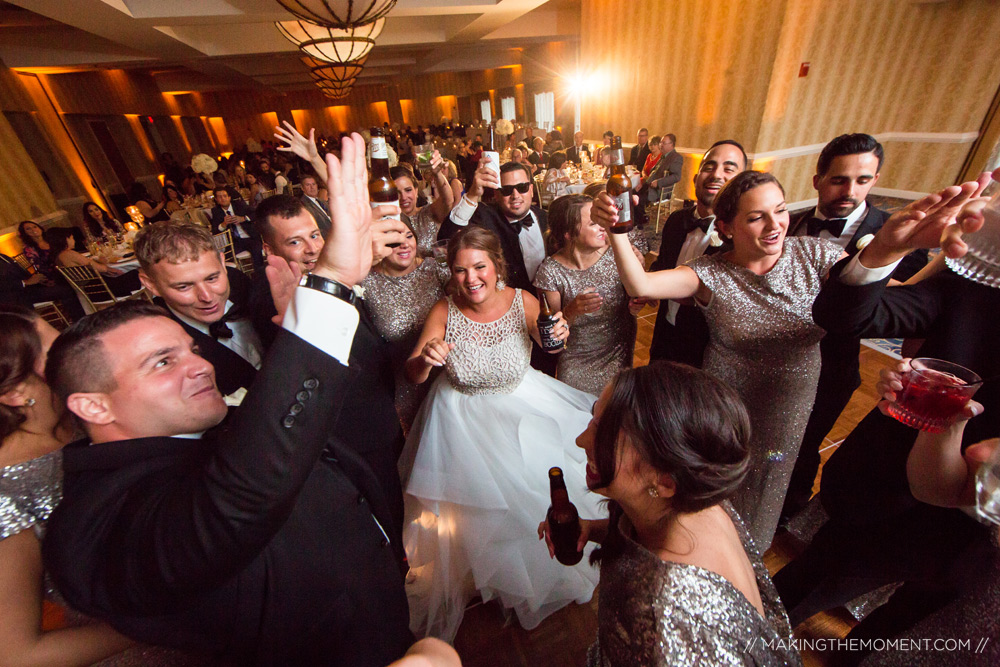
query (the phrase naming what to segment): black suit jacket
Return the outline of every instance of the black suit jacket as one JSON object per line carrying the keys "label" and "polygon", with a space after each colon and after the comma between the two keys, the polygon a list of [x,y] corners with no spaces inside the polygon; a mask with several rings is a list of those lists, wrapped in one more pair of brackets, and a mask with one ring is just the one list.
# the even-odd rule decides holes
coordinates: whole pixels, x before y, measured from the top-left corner
{"label": "black suit jacket", "polygon": [[66,448],[64,498],[52,516],[43,548],[45,567],[70,605],[140,641],[211,653],[230,664],[291,665],[383,665],[401,656],[410,642],[407,604],[399,564],[382,528],[391,522],[387,504],[370,468],[346,447],[329,454],[328,443],[343,436],[335,426],[350,388],[351,370],[292,334],[280,332],[254,386],[223,431],[200,440],[159,437]]}
{"label": "black suit jacket", "polygon": [[[246,222],[241,223],[243,228],[248,234],[252,236],[256,234],[253,224],[253,210],[241,199],[234,199],[231,203],[235,215],[249,218]],[[213,234],[217,234],[221,231],[219,227],[224,220],[226,214],[220,205],[216,205],[211,210],[211,228]],[[236,234],[234,230],[233,235],[235,239]]]}
{"label": "black suit jacket", "polygon": [[[494,232],[499,237],[508,271],[507,284],[513,287],[535,292],[531,280],[528,276],[518,238],[518,233],[506,219],[497,206],[480,203],[472,216],[470,223],[479,225]],[[448,239],[463,228],[454,223],[449,215],[438,231],[438,239]],[[547,232],[547,216],[545,211],[536,206],[531,206],[531,210],[534,214],[543,235]]]}
{"label": "black suit jacket", "polygon": [[567,160],[576,164],[580,164],[582,160],[581,157],[581,150],[586,152],[588,155],[592,155],[591,147],[585,143],[578,149],[575,144],[566,150]]}
{"label": "black suit jacket", "polygon": [[31,308],[31,304],[25,293],[25,285],[22,283],[32,275],[22,267],[12,258],[3,254],[0,258],[0,299],[6,302],[19,304]]}
{"label": "black suit jacket", "polygon": [[302,195],[300,199],[305,207],[312,215],[324,238],[327,237],[332,227],[331,217],[322,208],[315,203],[307,195]]}
{"label": "black suit jacket", "polygon": [[[807,428],[809,440],[822,439],[831,429],[853,393],[862,384],[859,369],[860,339],[853,337],[846,337],[830,332],[822,340],[820,344],[822,363],[817,389],[816,407],[810,419],[820,421],[811,428]],[[889,217],[889,213],[868,204],[865,216],[849,242],[845,250],[851,258],[859,252],[857,243],[864,236],[877,233]],[[893,278],[904,281],[922,268],[927,262],[927,251],[921,250],[908,255],[893,274]],[[790,223],[788,235],[804,236],[808,234],[808,222],[815,213],[815,207],[796,214]]]}
{"label": "black suit jacket", "polygon": [[[679,305],[673,326],[667,319],[669,300],[661,300],[657,314],[650,350],[650,360],[668,360],[687,364],[700,368],[703,363],[704,352],[709,340],[709,330],[703,314],[695,305]],[[672,213],[665,222],[658,256],[649,270],[656,271],[675,268],[680,251],[687,237],[686,225],[694,219],[696,207],[690,207]],[[723,246],[706,248],[706,256],[730,249],[732,245],[727,241]]]}
{"label": "black suit jacket", "polygon": [[633,165],[641,172],[644,166],[646,159],[651,153],[648,142],[641,146],[637,144],[631,148],[629,158],[627,163]]}
{"label": "black suit jacket", "polygon": [[[995,318],[990,315],[1000,311],[1000,291],[962,278],[949,270],[914,285],[886,288],[887,280],[860,287],[846,286],[838,278],[848,259],[834,266],[813,307],[814,320],[832,334],[853,338],[878,337],[912,337],[925,339],[919,355],[948,360],[970,368],[984,378],[996,377],[1000,372],[1000,355],[996,354]],[[863,523],[905,510],[915,505],[906,480],[905,461],[918,432],[882,415],[876,408],[858,426],[832,456],[823,469],[821,498],[832,517]],[[995,379],[984,384],[974,398],[988,407],[985,413],[969,422],[963,441],[968,444],[1000,434],[1000,411],[989,407],[1000,405],[1000,382]]]}

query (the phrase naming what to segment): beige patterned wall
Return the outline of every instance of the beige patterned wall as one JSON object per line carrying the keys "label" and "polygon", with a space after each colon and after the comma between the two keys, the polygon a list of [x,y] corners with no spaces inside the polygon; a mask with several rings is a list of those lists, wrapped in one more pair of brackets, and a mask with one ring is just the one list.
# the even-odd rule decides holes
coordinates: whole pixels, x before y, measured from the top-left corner
{"label": "beige patterned wall", "polygon": [[36,217],[54,211],[57,207],[54,197],[5,117],[0,113],[0,229],[14,224],[19,220]]}
{"label": "beige patterned wall", "polygon": [[[842,132],[909,133],[885,142],[887,158],[879,187],[920,192],[953,183],[972,145],[972,138],[939,135],[978,133],[1000,82],[1000,40],[986,37],[1000,34],[1000,6],[990,0],[958,0],[921,4],[907,0],[714,0],[646,0],[642,12],[622,12],[620,3],[603,0],[583,0],[581,59],[584,71],[603,75],[604,83],[586,94],[583,117],[584,133],[594,137],[609,125],[629,138],[643,124],[655,132],[674,131],[681,147],[704,148],[719,138],[736,138],[752,153],[778,153],[761,162],[785,183],[789,202],[814,198],[811,180],[817,154],[782,158],[781,151],[825,142]],[[797,77],[801,62],[811,63],[808,77]]]}

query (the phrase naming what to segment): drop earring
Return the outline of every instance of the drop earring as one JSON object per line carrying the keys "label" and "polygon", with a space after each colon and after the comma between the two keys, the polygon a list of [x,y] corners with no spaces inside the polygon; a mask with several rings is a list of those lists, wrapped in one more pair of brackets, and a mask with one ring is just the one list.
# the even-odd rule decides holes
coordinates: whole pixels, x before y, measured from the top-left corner
{"label": "drop earring", "polygon": [[501,292],[505,289],[506,285],[504,281],[502,279],[498,279],[496,283],[496,291]]}
{"label": "drop earring", "polygon": [[24,403],[25,407],[31,407],[35,405],[36,403],[36,399],[32,398],[27,398]]}
{"label": "drop earring", "polygon": [[650,486],[647,490],[648,494],[651,498],[658,498],[659,494],[657,490],[654,486]]}

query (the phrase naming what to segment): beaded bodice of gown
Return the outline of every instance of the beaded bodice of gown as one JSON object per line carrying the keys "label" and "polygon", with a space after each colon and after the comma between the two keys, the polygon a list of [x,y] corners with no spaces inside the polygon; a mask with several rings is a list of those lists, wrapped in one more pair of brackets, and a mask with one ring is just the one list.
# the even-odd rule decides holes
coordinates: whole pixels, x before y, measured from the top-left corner
{"label": "beaded bodice of gown", "polygon": [[520,383],[530,363],[531,341],[526,327],[522,293],[516,288],[513,302],[507,312],[495,321],[487,323],[478,323],[464,316],[449,296],[445,341],[455,345],[446,359],[446,370],[451,384],[461,393],[472,394],[511,393]]}
{"label": "beaded bodice of gown", "polygon": [[28,529],[33,529],[40,540],[44,537],[44,528],[49,517],[62,496],[62,451],[58,450],[37,458],[0,469],[0,541]]}

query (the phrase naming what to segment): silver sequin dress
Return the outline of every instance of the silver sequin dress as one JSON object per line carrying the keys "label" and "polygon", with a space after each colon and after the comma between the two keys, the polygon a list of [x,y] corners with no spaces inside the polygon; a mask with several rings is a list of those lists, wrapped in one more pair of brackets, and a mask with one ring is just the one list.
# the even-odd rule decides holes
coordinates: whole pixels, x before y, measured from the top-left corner
{"label": "silver sequin dress", "polygon": [[423,207],[412,217],[406,216],[405,220],[411,224],[417,241],[417,253],[422,257],[430,257],[433,253],[433,247],[436,240],[440,225],[434,217],[432,210],[432,204],[428,204]]}
{"label": "silver sequin dress", "polygon": [[579,270],[566,267],[551,256],[544,260],[535,276],[534,286],[542,290],[560,292],[563,309],[581,293],[590,289],[596,289],[603,299],[599,312],[582,314],[573,321],[565,351],[560,354],[557,369],[558,379],[578,389],[597,395],[619,370],[631,367],[637,328],[636,318],[628,311],[628,298],[619,276],[613,253],[609,248],[590,268]]}
{"label": "silver sequin dress", "polygon": [[758,276],[746,268],[729,262],[721,254],[702,256],[687,263],[714,295],[707,306],[702,306],[709,327],[710,337],[703,368],[734,388],[746,404],[752,425],[751,464],[746,480],[732,501],[762,553],[771,544],[801,441],[814,402],[820,367],[819,343],[825,332],[812,319],[812,305],[830,268],[840,257],[843,251],[830,241],[809,237],[787,237],[781,257],[767,274]]}
{"label": "silver sequin dress", "polygon": [[516,290],[510,310],[493,322],[479,323],[467,318],[450,300],[445,341],[456,344],[446,359],[445,372],[437,378],[411,429],[399,464],[406,494],[404,540],[413,578],[407,586],[412,630],[419,636],[431,635],[451,641],[460,625],[466,606],[477,589],[484,600],[496,599],[515,611],[522,626],[529,629],[566,604],[591,600],[599,572],[585,560],[571,568],[552,560],[535,532],[549,505],[548,468],[562,467],[571,498],[584,518],[597,518],[603,514],[596,496],[586,492],[584,451],[575,445],[575,438],[587,427],[594,398],[529,367],[531,347],[520,290]]}
{"label": "silver sequin dress", "polygon": [[[29,529],[33,530],[39,540],[43,539],[47,521],[62,497],[62,451],[58,450],[26,462],[0,468],[0,541]],[[212,664],[208,659],[184,654],[174,650],[151,646],[139,645],[97,663],[101,667],[155,667],[159,666],[186,667],[206,666]],[[45,596],[62,607],[66,605],[46,576],[45,583]],[[79,625],[91,622],[87,618],[67,608],[66,618],[69,625]]]}
{"label": "silver sequin dress", "polygon": [[403,276],[395,277],[372,271],[362,283],[368,310],[378,331],[392,346],[392,359],[395,376],[395,405],[405,432],[409,428],[430,386],[429,382],[419,385],[412,384],[405,378],[405,364],[418,340],[428,314],[435,303],[446,295],[444,288],[450,276],[448,269],[431,259],[427,259],[411,272]]}
{"label": "silver sequin dress", "polygon": [[619,531],[615,509],[601,564],[601,587],[598,611],[598,640],[588,654],[588,667],[681,667],[692,665],[802,665],[799,655],[789,648],[792,634],[787,615],[764,565],[751,542],[744,526],[727,502],[724,507],[732,519],[754,571],[765,615],[761,614],[743,594],[720,574],[692,565],[665,561]]}

